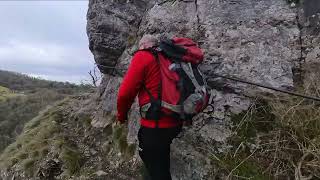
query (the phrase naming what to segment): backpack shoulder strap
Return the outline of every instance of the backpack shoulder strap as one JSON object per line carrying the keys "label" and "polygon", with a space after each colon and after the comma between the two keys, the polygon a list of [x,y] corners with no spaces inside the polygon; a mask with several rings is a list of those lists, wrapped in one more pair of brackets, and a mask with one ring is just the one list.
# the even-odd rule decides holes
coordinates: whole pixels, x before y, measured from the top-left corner
{"label": "backpack shoulder strap", "polygon": [[[138,50],[134,53],[141,51],[147,51],[151,53],[154,57],[158,65],[158,67],[160,71],[161,74],[161,69],[159,56],[158,54],[159,52],[154,48],[156,47],[154,47],[145,49]],[[160,74],[160,82],[158,88],[158,98],[161,102],[162,98],[162,79]],[[150,97],[151,101],[156,101],[154,97],[152,96],[151,92],[147,88],[145,84],[143,84],[143,87],[147,92]]]}

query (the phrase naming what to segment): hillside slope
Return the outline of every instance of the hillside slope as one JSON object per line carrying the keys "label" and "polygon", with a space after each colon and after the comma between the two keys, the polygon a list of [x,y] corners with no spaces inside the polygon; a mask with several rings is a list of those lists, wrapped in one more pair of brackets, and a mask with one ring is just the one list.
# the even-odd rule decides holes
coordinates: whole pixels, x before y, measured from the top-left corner
{"label": "hillside slope", "polygon": [[[74,84],[57,82],[42,80],[17,73],[4,71],[0,71],[0,154],[6,146],[15,141],[15,137],[20,134],[25,123],[38,115],[39,111],[56,102],[63,99],[68,96],[79,93],[91,92],[92,87],[88,85],[83,85],[79,86]],[[13,89],[6,88],[8,87]]]}
{"label": "hillside slope", "polygon": [[33,92],[39,89],[45,88],[50,89],[54,89],[58,91],[59,93],[70,94],[78,92],[81,92],[81,90],[86,90],[90,88],[91,88],[91,86],[86,84],[78,85],[65,82],[50,81],[37,78],[29,76],[24,74],[8,71],[0,70],[0,85],[10,89],[14,91],[23,91],[27,93],[29,92]]}
{"label": "hillside slope", "polygon": [[[14,177],[17,179],[33,179],[37,178],[44,179],[106,179],[120,179],[124,180],[133,179],[137,180],[140,176],[139,167],[135,168],[130,167],[137,165],[137,160],[131,159],[135,153],[135,145],[129,145],[126,141],[126,130],[116,126],[109,126],[105,128],[97,130],[92,128],[90,115],[94,110],[85,108],[92,103],[89,96],[75,96],[66,99],[54,105],[41,113],[31,121],[26,124],[21,135],[17,137],[17,140],[6,149],[0,156],[0,173],[2,178],[7,179]],[[122,159],[123,157],[127,160]]]}

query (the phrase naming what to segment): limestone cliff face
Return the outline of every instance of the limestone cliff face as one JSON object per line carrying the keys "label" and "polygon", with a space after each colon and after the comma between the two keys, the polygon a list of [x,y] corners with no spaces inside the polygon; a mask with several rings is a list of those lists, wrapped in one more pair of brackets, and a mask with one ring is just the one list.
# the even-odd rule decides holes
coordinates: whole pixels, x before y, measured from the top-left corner
{"label": "limestone cliff face", "polygon": [[[212,71],[237,75],[278,87],[285,86],[292,86],[292,68],[294,68],[300,57],[299,37],[300,33],[298,26],[296,9],[290,8],[285,1],[252,1],[248,0],[242,1],[214,1],[199,0],[195,1],[175,1],[155,2],[149,1],[149,4],[142,1],[134,1],[136,4],[129,1],[123,3],[116,1],[107,2],[91,1],[88,16],[88,31],[90,46],[97,62],[107,65],[128,64],[128,53],[142,35],[148,33],[158,35],[166,35],[168,36],[177,35],[187,36],[196,39],[206,53],[206,61]],[[121,16],[119,14],[119,9],[122,9]]]}
{"label": "limestone cliff face", "polygon": [[303,11],[301,9],[299,12],[299,20],[301,27],[301,59],[300,63],[302,68],[303,73],[304,85],[306,87],[310,86],[310,84],[320,84],[320,78],[319,80],[320,74],[319,68],[320,62],[320,44],[319,46],[320,38],[320,25],[319,27],[320,17],[319,13],[320,11],[320,1],[309,0],[311,1],[305,1]]}
{"label": "limestone cliff face", "polygon": [[92,52],[97,63],[102,64],[108,66],[115,66],[117,62],[116,60],[123,54],[124,50],[130,46],[130,42],[134,42],[135,37],[138,30],[144,13],[147,7],[149,2],[141,0],[137,1],[128,2],[124,1],[111,1],[95,0],[89,2],[89,8],[87,16],[88,21],[87,30],[89,38],[89,47]]}
{"label": "limestone cliff face", "polygon": [[[206,75],[210,76],[214,73],[231,76],[284,89],[295,89],[301,86],[308,87],[316,83],[320,88],[319,75],[320,52],[319,41],[319,16],[303,12],[311,8],[313,13],[318,12],[311,0],[302,5],[290,4],[283,0],[148,0],[89,0],[87,32],[90,48],[101,71],[105,74],[102,83],[94,95],[70,98],[39,115],[26,126],[23,133],[0,157],[0,178],[9,179],[92,179],[139,180],[143,171],[136,149],[136,134],[139,127],[139,117],[137,104],[134,104],[130,114],[128,129],[123,129],[114,125],[116,110],[116,97],[119,86],[140,38],[145,34],[153,34],[157,36],[186,36],[194,39],[205,52],[205,60],[201,68]],[[286,164],[292,168],[288,172],[285,166],[282,172],[268,170],[270,164],[277,163],[268,156],[264,159],[258,154],[254,162],[247,161],[254,151],[255,143],[248,143],[232,137],[240,137],[245,132],[235,133],[233,123],[240,120],[238,114],[242,112],[252,112],[250,108],[254,95],[271,92],[263,89],[212,77],[209,82],[215,96],[212,106],[194,118],[194,126],[185,129],[172,144],[172,175],[174,180],[208,180],[232,178],[231,174],[259,179],[283,179],[296,176],[303,180],[301,173],[320,172],[316,163],[314,170],[297,168],[303,164],[296,160],[296,165],[281,159],[277,160],[282,165]],[[262,120],[273,120],[273,113],[261,111],[256,120]],[[269,126],[258,127],[266,132]],[[260,137],[256,134],[255,140],[260,141]],[[225,156],[223,152],[233,152]],[[260,164],[264,166],[263,170],[259,169]],[[284,156],[290,156],[286,150]],[[262,174],[266,171],[270,174]]]}
{"label": "limestone cliff face", "polygon": [[[209,76],[213,73],[218,73],[224,75],[230,75],[275,87],[293,89],[295,76],[299,75],[296,70],[301,68],[301,33],[298,20],[298,8],[293,8],[283,0],[234,0],[230,1],[210,0],[164,1],[108,1],[97,1],[91,0],[88,15],[88,33],[91,49],[97,63],[109,66],[126,69],[129,63],[130,58],[140,38],[145,34],[153,34],[157,36],[187,36],[197,41],[205,53],[205,62],[201,68]],[[208,153],[228,147],[224,142],[231,132],[228,127],[230,115],[245,110],[249,107],[250,100],[241,95],[244,91],[248,93],[253,90],[262,91],[265,90],[216,78],[211,78],[210,85],[217,89],[227,89],[231,91],[223,91],[215,90],[214,109],[209,108],[202,114],[195,118],[194,126],[185,131],[173,144],[172,169],[175,179],[215,179],[213,164],[208,158]],[[112,69],[100,69],[106,73],[104,80],[100,88],[99,104],[92,125],[96,127],[106,126],[112,123],[115,112],[115,101],[118,87],[121,81],[121,72],[116,73]],[[137,127],[137,121],[139,117],[135,109],[130,116],[128,140],[134,143]]]}

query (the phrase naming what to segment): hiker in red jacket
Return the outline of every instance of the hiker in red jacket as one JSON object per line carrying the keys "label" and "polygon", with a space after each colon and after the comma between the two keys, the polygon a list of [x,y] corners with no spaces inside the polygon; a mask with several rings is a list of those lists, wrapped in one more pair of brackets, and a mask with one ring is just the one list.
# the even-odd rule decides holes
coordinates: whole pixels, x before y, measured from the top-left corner
{"label": "hiker in red jacket", "polygon": [[[124,123],[128,117],[128,112],[132,105],[136,96],[138,95],[139,105],[141,107],[149,103],[153,100],[161,99],[161,95],[159,95],[159,89],[161,89],[161,85],[159,86],[161,79],[160,72],[160,68],[156,58],[157,55],[159,62],[165,58],[161,53],[157,53],[156,55],[149,51],[145,51],[142,49],[147,49],[157,45],[157,39],[150,35],[146,35],[140,40],[139,47],[140,51],[135,54],[131,61],[131,63],[120,87],[117,102],[117,117],[119,122]],[[139,145],[139,154],[152,180],[171,180],[170,167],[170,145],[175,137],[180,133],[182,125],[182,121],[171,116],[166,116],[160,115],[158,120],[141,118],[140,122],[141,126],[138,133]]]}

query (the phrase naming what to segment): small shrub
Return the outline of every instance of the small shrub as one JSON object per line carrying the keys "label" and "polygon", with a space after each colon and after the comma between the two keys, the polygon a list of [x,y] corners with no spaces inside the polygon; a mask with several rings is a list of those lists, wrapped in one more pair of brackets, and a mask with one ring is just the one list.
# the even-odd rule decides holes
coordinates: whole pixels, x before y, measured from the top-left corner
{"label": "small shrub", "polygon": [[27,158],[28,156],[28,154],[23,152],[21,152],[21,153],[17,155],[17,157],[19,160],[23,160]]}
{"label": "small shrub", "polygon": [[104,131],[106,136],[109,136],[113,134],[113,130],[111,125],[109,125],[105,127]]}
{"label": "small shrub", "polygon": [[73,148],[67,146],[63,146],[62,153],[61,151],[60,157],[67,170],[70,175],[72,175],[76,173],[80,170],[81,166],[81,164],[82,158],[80,152]]}
{"label": "small shrub", "polygon": [[21,163],[24,170],[27,174],[29,176],[33,176],[35,172],[34,172],[36,160],[34,159],[27,159],[23,161],[21,162],[23,163]]}
{"label": "small shrub", "polygon": [[129,158],[133,157],[135,153],[137,147],[136,144],[129,144],[126,150],[126,154],[128,157]]}
{"label": "small shrub", "polygon": [[121,138],[122,134],[125,133],[124,130],[123,126],[114,126],[113,129],[112,133],[113,131],[113,139],[116,140],[120,138]]}
{"label": "small shrub", "polygon": [[34,167],[35,161],[34,159],[27,159],[23,161],[22,164],[24,169],[26,170],[30,169]]}
{"label": "small shrub", "polygon": [[19,162],[19,159],[18,159],[14,157],[12,158],[10,158],[9,161],[9,166],[12,166]]}
{"label": "small shrub", "polygon": [[38,151],[40,151],[40,155],[42,155],[39,157],[45,157],[48,153],[49,152],[49,148],[47,147],[43,147]]}
{"label": "small shrub", "polygon": [[312,102],[299,98],[288,96],[277,96],[272,98],[263,96],[264,100],[257,99],[247,112],[237,115],[232,118],[234,125],[233,129],[235,133],[229,140],[233,147],[225,154],[221,155],[219,163],[228,171],[230,177],[239,176],[250,178],[256,173],[275,179],[292,178],[302,179],[306,177],[320,178],[320,170],[319,166],[320,162],[320,106]]}
{"label": "small shrub", "polygon": [[126,136],[124,136],[122,135],[118,140],[118,147],[121,153],[124,154],[126,151],[128,147],[128,145],[127,141]]}
{"label": "small shrub", "polygon": [[80,121],[83,122],[86,127],[91,127],[91,124],[92,120],[90,116],[88,115],[83,115],[82,117],[81,115]]}
{"label": "small shrub", "polygon": [[35,151],[31,152],[31,157],[34,158],[38,158],[40,154],[39,155],[39,151]]}

